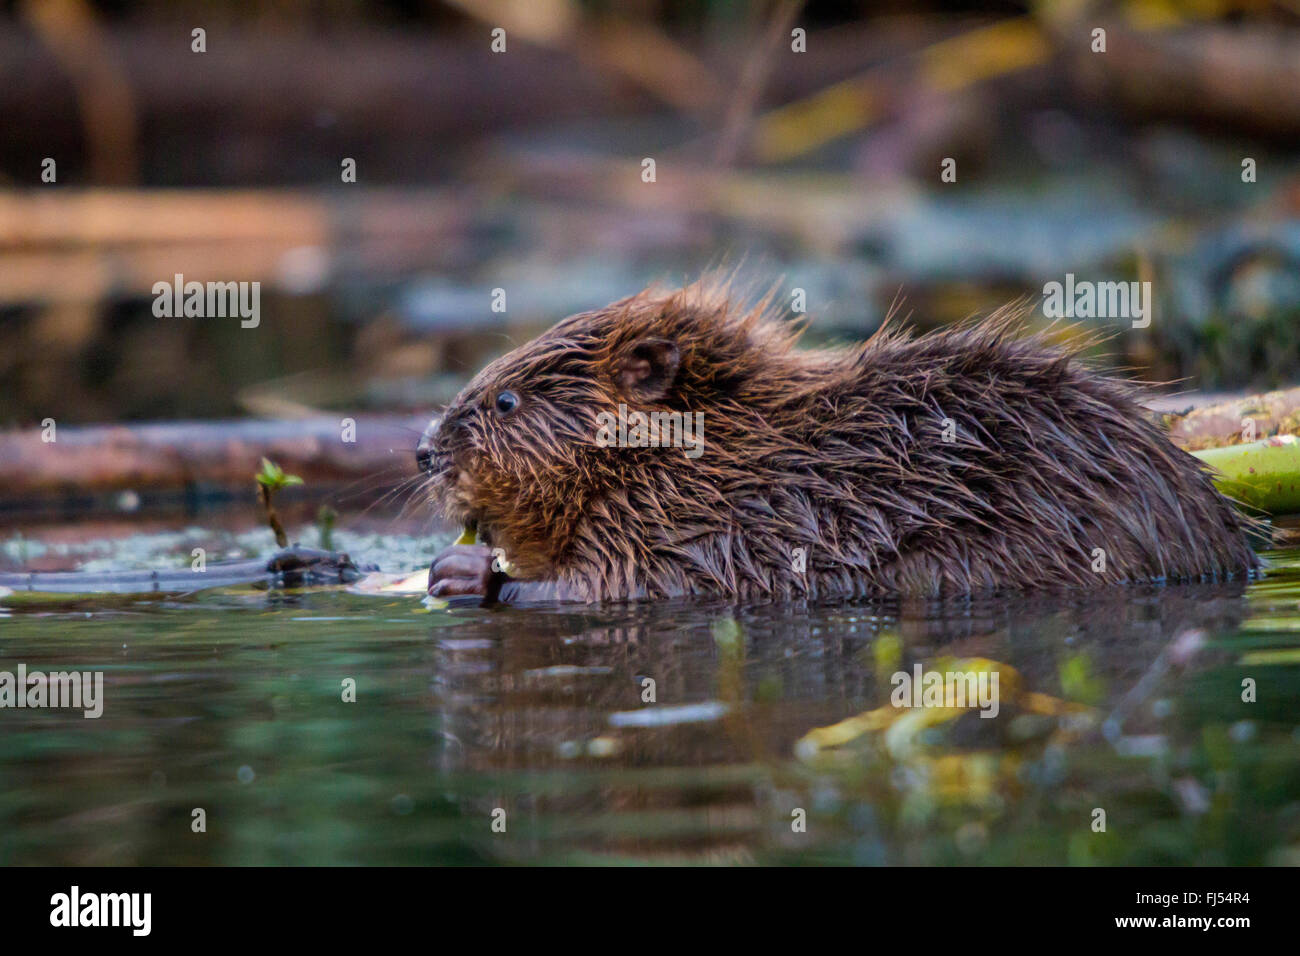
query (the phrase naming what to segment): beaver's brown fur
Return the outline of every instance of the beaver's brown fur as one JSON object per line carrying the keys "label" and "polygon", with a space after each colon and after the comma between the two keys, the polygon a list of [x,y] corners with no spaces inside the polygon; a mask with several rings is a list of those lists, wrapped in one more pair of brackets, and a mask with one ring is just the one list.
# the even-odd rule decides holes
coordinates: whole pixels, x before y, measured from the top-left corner
{"label": "beaver's brown fur", "polygon": [[[740,307],[704,283],[671,293],[649,291],[568,319],[482,370],[448,409],[424,449],[433,499],[450,519],[476,523],[487,547],[450,549],[446,565],[431,568],[431,593],[492,591],[486,568],[478,584],[465,584],[465,566],[491,560],[489,547],[503,549],[511,578],[537,584],[507,587],[504,596],[595,600],[700,594],[827,597],[888,593],[932,594],[1240,576],[1259,564],[1245,538],[1247,522],[1214,488],[1199,461],[1172,445],[1139,407],[1137,387],[1090,371],[1073,353],[1036,336],[1016,337],[1016,309],[956,329],[919,337],[887,329],[857,347],[817,351],[796,349],[797,330],[760,307]],[[703,412],[703,454],[693,460],[675,447],[600,447],[597,413],[616,413],[620,401],[631,409]],[[518,406],[504,415],[495,403],[508,390]]]}

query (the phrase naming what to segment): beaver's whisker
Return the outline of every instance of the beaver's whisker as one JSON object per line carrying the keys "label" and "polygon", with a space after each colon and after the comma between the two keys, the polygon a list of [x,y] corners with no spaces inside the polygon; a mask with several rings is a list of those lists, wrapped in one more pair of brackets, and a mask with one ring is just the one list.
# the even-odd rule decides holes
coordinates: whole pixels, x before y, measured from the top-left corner
{"label": "beaver's whisker", "polygon": [[363,518],[376,508],[389,504],[404,495],[414,490],[422,481],[424,476],[420,475],[415,475],[406,478],[375,499],[356,515]]}

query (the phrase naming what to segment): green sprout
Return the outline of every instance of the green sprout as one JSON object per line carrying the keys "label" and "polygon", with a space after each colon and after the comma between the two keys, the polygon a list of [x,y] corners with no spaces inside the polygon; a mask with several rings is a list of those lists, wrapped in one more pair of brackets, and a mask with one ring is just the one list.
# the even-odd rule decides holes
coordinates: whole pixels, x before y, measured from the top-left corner
{"label": "green sprout", "polygon": [[260,500],[268,523],[280,548],[288,548],[288,539],[273,503],[274,494],[285,487],[303,484],[303,479],[295,475],[286,475],[282,469],[267,458],[262,458],[261,471],[255,475]]}

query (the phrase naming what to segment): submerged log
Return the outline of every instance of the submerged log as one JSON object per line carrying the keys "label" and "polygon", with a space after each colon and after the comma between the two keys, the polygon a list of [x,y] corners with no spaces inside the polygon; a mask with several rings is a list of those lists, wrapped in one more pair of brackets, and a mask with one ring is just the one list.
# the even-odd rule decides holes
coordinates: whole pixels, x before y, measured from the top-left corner
{"label": "submerged log", "polygon": [[38,572],[0,573],[0,603],[23,603],[23,595],[74,594],[116,594],[123,595],[188,593],[211,588],[251,584],[275,588],[292,588],[349,584],[359,581],[374,567],[359,568],[346,553],[296,546],[281,550],[268,559],[217,563],[198,569],[135,570],[100,572]]}

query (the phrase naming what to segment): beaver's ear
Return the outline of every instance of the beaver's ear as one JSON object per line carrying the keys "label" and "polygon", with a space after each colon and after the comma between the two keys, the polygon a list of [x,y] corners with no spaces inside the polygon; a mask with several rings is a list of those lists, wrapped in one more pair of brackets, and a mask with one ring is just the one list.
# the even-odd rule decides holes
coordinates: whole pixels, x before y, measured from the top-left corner
{"label": "beaver's ear", "polygon": [[662,400],[669,393],[676,378],[680,362],[679,350],[673,342],[659,338],[645,338],[633,343],[624,351],[616,362],[614,376],[616,385],[628,396],[638,401],[649,402]]}

